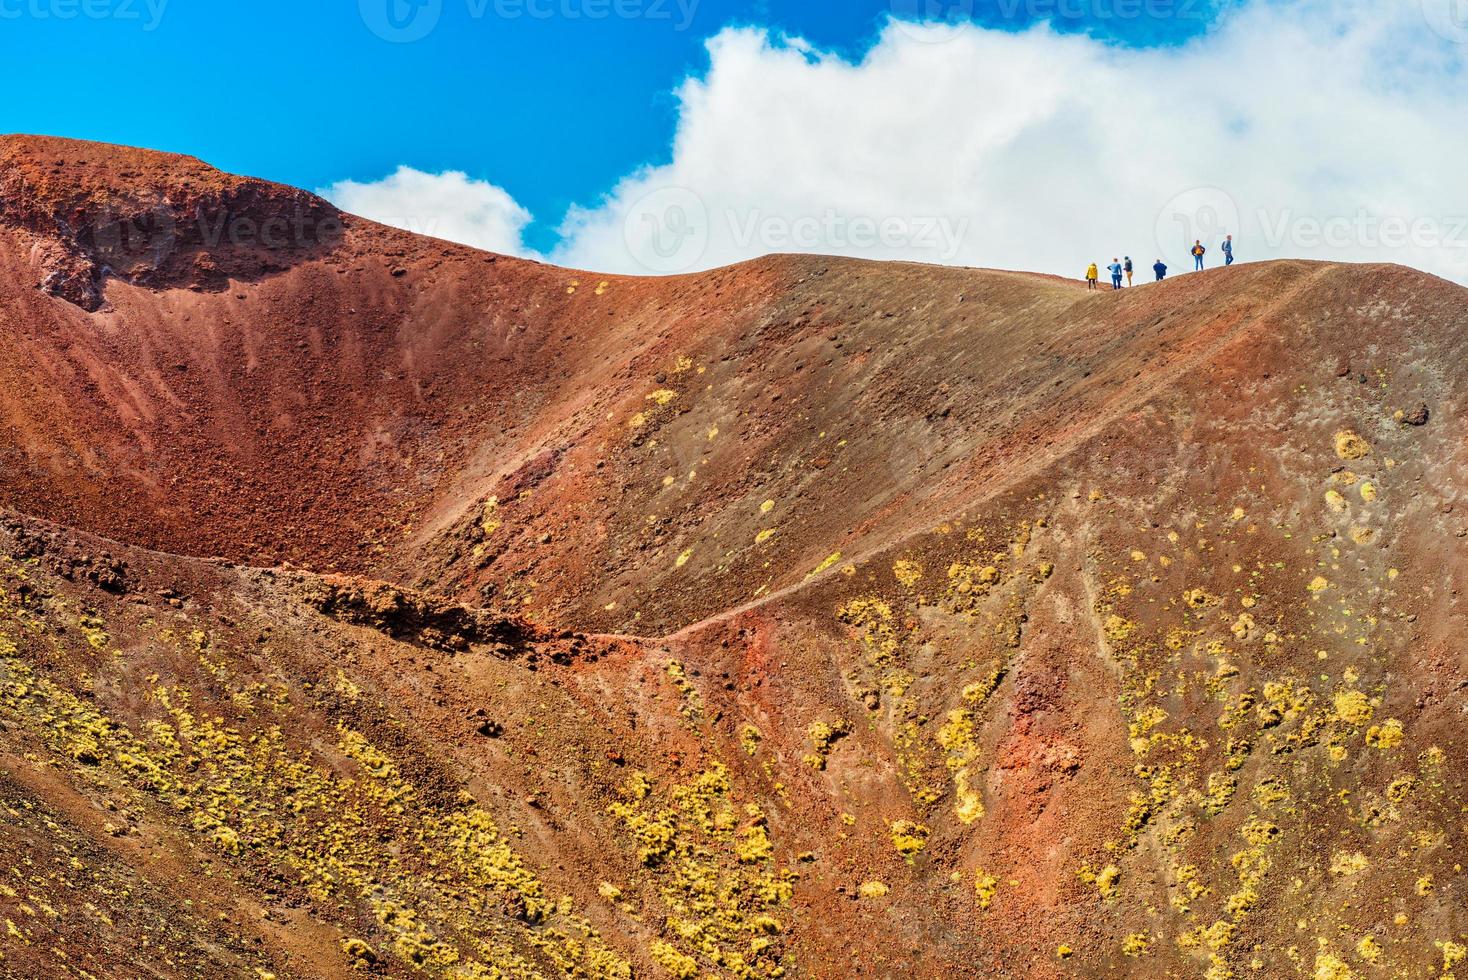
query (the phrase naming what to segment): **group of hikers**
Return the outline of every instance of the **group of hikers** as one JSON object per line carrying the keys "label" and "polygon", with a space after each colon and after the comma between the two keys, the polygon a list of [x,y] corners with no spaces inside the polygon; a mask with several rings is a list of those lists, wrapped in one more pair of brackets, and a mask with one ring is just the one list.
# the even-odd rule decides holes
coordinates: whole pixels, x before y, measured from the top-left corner
{"label": "group of hikers", "polygon": [[[1133,285],[1134,267],[1132,257],[1128,256],[1122,259],[1113,258],[1112,263],[1107,267],[1111,275],[1113,289],[1118,290],[1123,288],[1123,279],[1127,288]],[[1208,250],[1200,240],[1196,240],[1190,252],[1195,261],[1195,271],[1202,271],[1205,267],[1204,258]],[[1094,262],[1087,268],[1086,279],[1089,289],[1093,290],[1098,289],[1099,275],[1098,265]],[[1227,266],[1231,266],[1234,260],[1232,235],[1227,235],[1221,247]],[[1159,283],[1165,279],[1168,271],[1167,265],[1159,258],[1152,268]]]}

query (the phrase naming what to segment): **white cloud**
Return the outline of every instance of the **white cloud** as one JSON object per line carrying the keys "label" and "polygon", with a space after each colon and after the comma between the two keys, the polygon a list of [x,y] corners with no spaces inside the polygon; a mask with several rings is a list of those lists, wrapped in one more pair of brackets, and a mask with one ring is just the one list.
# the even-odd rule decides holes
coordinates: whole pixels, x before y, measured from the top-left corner
{"label": "white cloud", "polygon": [[1040,28],[1017,34],[970,27],[892,25],[858,64],[752,29],[727,29],[709,41],[710,69],[683,84],[671,162],[628,175],[601,201],[568,213],[552,260],[582,268],[639,273],[705,268],[770,252],[802,250],[1047,271],[1078,277],[1087,262],[1128,253],[1146,267],[1162,252],[1176,272],[1189,264],[1185,239],[1234,232],[1241,260],[1290,256],[1400,262],[1468,281],[1468,127],[1463,126],[1465,46],[1422,12],[1457,0],[1253,0],[1180,49],[1132,49]]}
{"label": "white cloud", "polygon": [[392,174],[375,182],[340,181],[318,192],[341,209],[388,225],[498,253],[519,255],[528,254],[521,235],[533,217],[507,192],[494,184],[472,179],[462,172],[428,173],[404,165]]}

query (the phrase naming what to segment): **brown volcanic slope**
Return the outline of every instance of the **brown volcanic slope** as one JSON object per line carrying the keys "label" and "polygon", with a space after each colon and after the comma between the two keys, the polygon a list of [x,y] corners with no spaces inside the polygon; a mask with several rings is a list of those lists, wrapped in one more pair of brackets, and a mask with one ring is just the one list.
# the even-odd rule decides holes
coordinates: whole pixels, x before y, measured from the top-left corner
{"label": "brown volcanic slope", "polygon": [[673,280],[602,277],[487,255],[342,216],[306,193],[224,175],[188,159],[56,140],[5,138],[0,153],[0,628],[0,976],[897,977],[1346,977],[1468,975],[1464,890],[1468,519],[1468,293],[1408,269],[1292,263],[1239,266],[1113,295],[1038,276],[786,256]]}

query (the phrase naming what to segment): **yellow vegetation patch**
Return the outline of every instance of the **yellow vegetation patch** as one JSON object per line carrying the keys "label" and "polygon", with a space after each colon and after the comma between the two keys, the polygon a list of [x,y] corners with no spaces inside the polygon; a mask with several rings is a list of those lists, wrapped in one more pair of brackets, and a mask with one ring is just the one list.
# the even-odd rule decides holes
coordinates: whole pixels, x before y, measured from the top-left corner
{"label": "yellow vegetation patch", "polygon": [[913,587],[923,576],[923,569],[918,563],[908,560],[899,560],[893,564],[893,576],[903,585],[909,588]]}
{"label": "yellow vegetation patch", "polygon": [[1334,697],[1334,708],[1336,716],[1349,724],[1358,726],[1363,725],[1371,720],[1374,710],[1367,696],[1359,690],[1345,690],[1336,693]]}
{"label": "yellow vegetation patch", "polygon": [[1314,594],[1322,593],[1330,588],[1330,584],[1329,580],[1322,576],[1315,576],[1307,586],[1308,591]]}
{"label": "yellow vegetation patch", "polygon": [[1373,502],[1378,498],[1379,494],[1375,485],[1369,481],[1361,485],[1359,490],[1362,500],[1368,503]]}
{"label": "yellow vegetation patch", "polygon": [[1322,952],[1317,955],[1315,962],[1314,980],[1353,980],[1354,974],[1347,964],[1338,957],[1332,954]]}
{"label": "yellow vegetation patch", "polygon": [[823,573],[840,562],[842,555],[839,551],[830,555],[808,574],[807,578],[816,576]]}
{"label": "yellow vegetation patch", "polygon": [[1370,861],[1362,852],[1338,852],[1331,857],[1330,873],[1339,877],[1352,877],[1366,870],[1370,866]]}
{"label": "yellow vegetation patch", "polygon": [[975,884],[975,889],[979,907],[982,911],[989,909],[997,893],[999,878],[980,869],[976,871]]}
{"label": "yellow vegetation patch", "polygon": [[861,897],[869,899],[881,898],[887,895],[890,890],[889,886],[880,881],[872,880],[863,882],[860,886],[858,890]]}
{"label": "yellow vegetation patch", "polygon": [[1383,750],[1390,750],[1398,747],[1402,744],[1405,735],[1403,723],[1395,718],[1386,720],[1380,725],[1374,725],[1369,728],[1366,735],[1366,741],[1369,746]]}
{"label": "yellow vegetation patch", "polygon": [[1368,442],[1354,432],[1344,430],[1337,433],[1334,440],[1336,455],[1343,460],[1356,460],[1369,456],[1371,448]]}
{"label": "yellow vegetation patch", "polygon": [[892,843],[899,854],[910,860],[925,848],[930,831],[926,826],[909,820],[897,820],[890,824],[889,830]]}

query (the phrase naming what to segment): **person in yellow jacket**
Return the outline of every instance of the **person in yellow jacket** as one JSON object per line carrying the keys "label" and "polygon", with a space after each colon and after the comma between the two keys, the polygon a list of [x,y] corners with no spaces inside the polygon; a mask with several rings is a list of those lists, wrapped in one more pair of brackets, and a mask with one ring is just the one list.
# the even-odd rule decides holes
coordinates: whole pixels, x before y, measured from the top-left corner
{"label": "person in yellow jacket", "polygon": [[1099,270],[1098,265],[1094,262],[1089,265],[1086,274],[1088,289],[1093,290],[1098,289]]}

